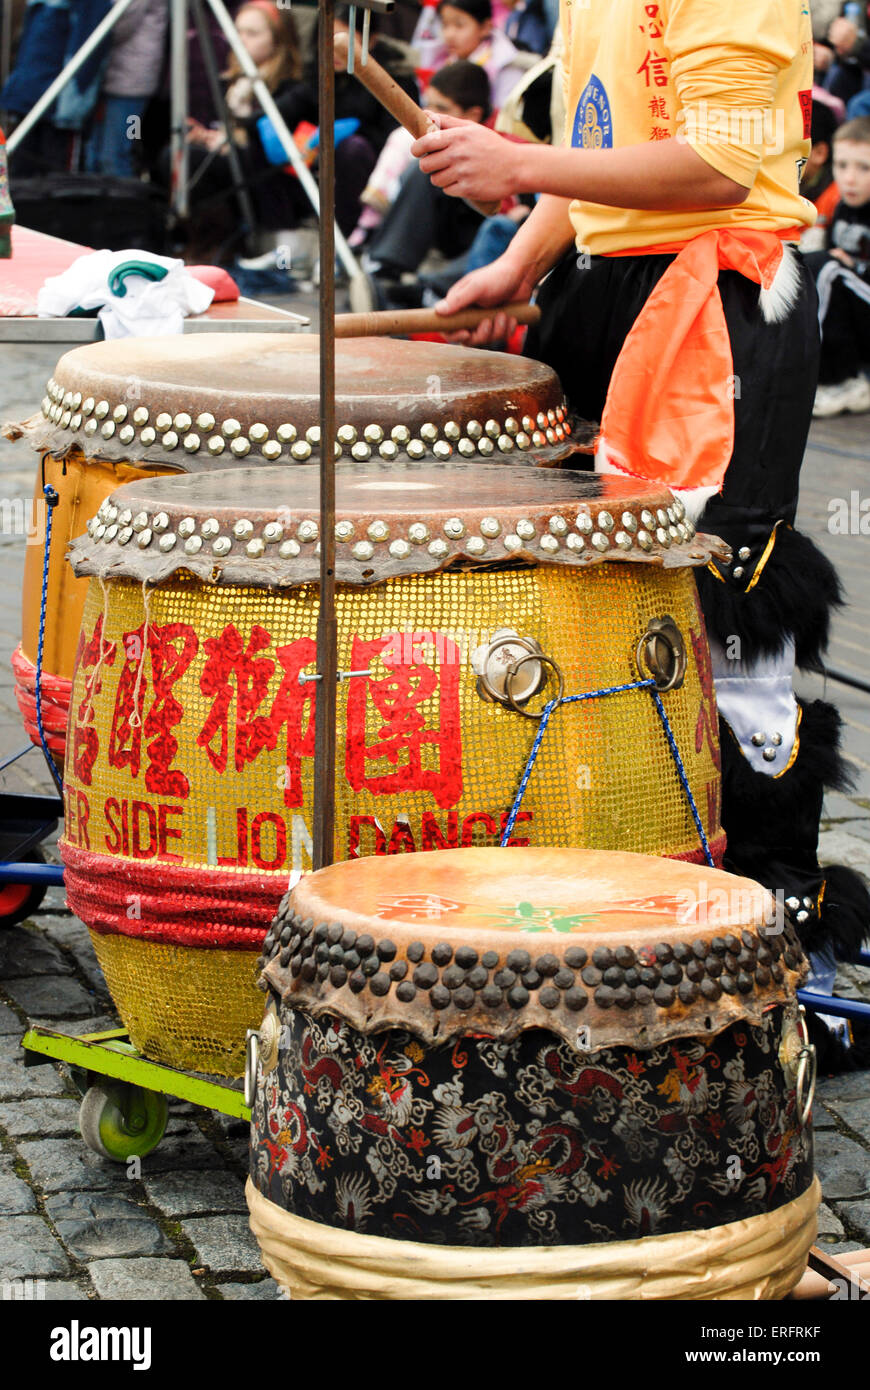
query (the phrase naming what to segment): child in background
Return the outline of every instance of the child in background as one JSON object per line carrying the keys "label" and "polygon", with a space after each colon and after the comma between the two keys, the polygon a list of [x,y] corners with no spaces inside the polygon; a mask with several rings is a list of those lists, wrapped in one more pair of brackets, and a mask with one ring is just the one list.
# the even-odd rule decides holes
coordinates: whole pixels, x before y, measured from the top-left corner
{"label": "child in background", "polygon": [[[484,218],[467,203],[452,199],[421,173],[415,160],[409,159],[393,203],[371,240],[362,265],[372,278],[370,287],[374,302],[381,308],[422,303],[423,284],[402,285],[402,277],[415,273],[428,254],[435,249],[448,261],[453,261],[467,253]],[[484,124],[491,114],[487,72],[471,61],[460,61],[449,64],[434,75],[424,95],[424,106],[431,111]]]}
{"label": "child in background", "polygon": [[491,0],[441,0],[438,9],[444,43],[451,60],[468,60],[483,67],[489,76],[492,105],[498,111],[512,89],[522,78],[529,65],[503,32],[493,26]]}
{"label": "child in background", "polygon": [[860,368],[870,362],[870,117],[862,117],[844,123],[834,135],[833,172],[841,197],[833,215],[825,250],[805,257],[815,276],[819,297],[819,319],[822,331],[822,345],[818,387],[812,414],[818,417],[870,411],[870,384]]}
{"label": "child in background", "polygon": [[[403,176],[413,161],[410,151],[414,136],[399,126],[389,136],[361,198],[364,207],[358,223],[350,239],[351,246],[359,247],[365,244],[380,225],[398,196]],[[449,64],[434,73],[420,103],[426,110],[482,122],[490,119],[488,82],[482,81],[473,64],[462,60]]]}
{"label": "child in background", "polygon": [[802,251],[824,250],[831,219],[840,197],[833,173],[833,137],[839,122],[830,105],[814,98],[812,103],[811,148],[800,183],[800,194],[815,204],[817,215],[816,224],[802,233],[799,244]]}

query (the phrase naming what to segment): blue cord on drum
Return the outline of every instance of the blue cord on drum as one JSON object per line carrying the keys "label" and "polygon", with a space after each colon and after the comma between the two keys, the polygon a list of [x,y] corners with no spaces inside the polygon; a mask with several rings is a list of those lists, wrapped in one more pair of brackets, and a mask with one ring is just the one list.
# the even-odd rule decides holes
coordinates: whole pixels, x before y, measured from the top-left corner
{"label": "blue cord on drum", "polygon": [[36,671],[36,688],[35,692],[37,728],[43,753],[58,791],[62,793],[63,785],[47,744],[42,717],[42,693],[41,689],[46,611],[52,525],[52,513],[59,500],[59,496],[55,489],[44,483],[43,490],[46,502],[46,530],[40,611]]}
{"label": "blue cord on drum", "polygon": [[671,727],[654,679],[650,677],[626,684],[554,699],[545,705],[541,713],[538,729],[513,803],[500,842],[500,847],[506,847],[509,843],[517,816],[540,749],[543,737],[553,712],[561,705],[642,689],[649,689],[664,729],[671,753],[697,829],[708,866],[714,868],[715,864],[697,807]]}

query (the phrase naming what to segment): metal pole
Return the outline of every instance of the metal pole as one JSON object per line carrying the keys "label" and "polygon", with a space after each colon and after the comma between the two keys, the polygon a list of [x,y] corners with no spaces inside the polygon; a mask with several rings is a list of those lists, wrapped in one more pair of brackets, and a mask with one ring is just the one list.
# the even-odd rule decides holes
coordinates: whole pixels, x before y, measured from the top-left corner
{"label": "metal pole", "polygon": [[256,229],[256,220],[250,194],[246,185],[237,146],[232,131],[232,124],[217,71],[212,40],[206,24],[202,0],[192,0],[192,7],[212,99],[226,132],[227,142],[227,155],[240,205],[250,234]]}
{"label": "metal pole", "polygon": [[117,2],[50,85],[8,138],[7,149],[9,155],[13,152],[52,104],[59,93],[108,34],[121,16],[132,5],[132,0],[117,0]]}
{"label": "metal pole", "polygon": [[[269,118],[284,150],[315,212],[321,216],[320,197],[317,185],[306,165],[266,85],[260,77],[256,66],[239,38],[233,22],[222,0],[207,0],[245,75],[250,79],[262,109]],[[349,276],[355,278],[362,274],[344,236],[336,228],[333,233],[336,252]],[[323,168],[323,139],[326,123],[322,109],[319,116],[321,136],[320,149],[321,177]],[[321,278],[326,274],[326,268],[321,261]],[[332,43],[332,31],[330,27],[330,43]],[[330,262],[330,275],[334,262]],[[333,129],[330,125],[330,137]]]}
{"label": "metal pole", "polygon": [[870,694],[870,684],[867,680],[837,668],[827,666],[823,669],[825,677],[834,681],[857,689]]}
{"label": "metal pole", "polygon": [[10,0],[6,0],[2,7],[2,15],[0,15],[0,24],[2,24],[2,32],[0,32],[0,85],[5,84],[11,68],[12,18],[12,8]]}
{"label": "metal pole", "polygon": [[334,229],[335,177],[334,117],[335,103],[334,44],[334,0],[322,0],[319,13],[318,59],[318,91],[320,136],[320,282],[319,293],[320,329],[320,581],[317,639],[317,670],[320,676],[316,689],[316,718],[314,783],[313,868],[318,869],[332,863],[334,850],[337,675],[337,626],[335,612],[335,346]]}
{"label": "metal pole", "polygon": [[188,106],[188,69],[187,36],[188,8],[186,0],[171,0],[170,61],[171,130],[170,135],[170,206],[179,218],[186,218],[189,213],[188,169],[189,165],[187,136]]}

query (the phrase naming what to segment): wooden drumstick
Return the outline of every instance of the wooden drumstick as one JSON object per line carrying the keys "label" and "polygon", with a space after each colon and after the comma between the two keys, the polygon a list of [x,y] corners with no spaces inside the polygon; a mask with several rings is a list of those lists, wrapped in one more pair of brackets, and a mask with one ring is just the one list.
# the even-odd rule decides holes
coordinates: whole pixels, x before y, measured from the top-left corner
{"label": "wooden drumstick", "polygon": [[[402,126],[417,139],[428,133],[439,129],[437,124],[395,81],[385,69],[369,55],[365,64],[360,61],[361,46],[356,44],[354,74]],[[334,42],[336,55],[346,66],[349,50],[349,33],[341,32],[335,35]],[[465,200],[484,217],[494,216],[501,206],[500,202],[480,203]]]}
{"label": "wooden drumstick", "polygon": [[534,324],[540,320],[541,312],[537,305],[525,301],[484,308],[474,307],[449,315],[441,315],[430,309],[387,310],[368,313],[350,313],[337,315],[335,319],[335,337],[342,338],[373,336],[406,335],[412,333],[437,332],[449,333],[477,327],[480,323],[498,313],[503,313],[523,324]]}

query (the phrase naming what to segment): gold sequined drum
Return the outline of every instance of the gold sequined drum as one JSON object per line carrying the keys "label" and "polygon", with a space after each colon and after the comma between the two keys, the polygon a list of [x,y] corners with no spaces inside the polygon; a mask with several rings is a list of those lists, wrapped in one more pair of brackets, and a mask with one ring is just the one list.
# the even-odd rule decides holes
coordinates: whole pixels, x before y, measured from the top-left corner
{"label": "gold sequined drum", "polygon": [[[217,334],[101,343],[75,348],[60,360],[42,403],[42,413],[13,433],[26,434],[41,456],[35,484],[35,517],[44,516],[43,484],[55,490],[43,661],[43,719],[50,746],[62,760],[72,671],[85,589],[65,564],[65,549],[117,485],[147,475],[258,465],[296,466],[319,455],[319,339],[310,335]],[[454,455],[555,466],[570,458],[585,440],[568,415],[559,382],[550,369],[529,360],[459,347],[377,339],[341,340],[336,346],[337,449],[342,467],[376,463],[413,467]],[[13,658],[17,697],[29,734],[37,742],[35,707],[36,668],[43,568],[43,546],[29,545],[24,580],[22,641]]]}
{"label": "gold sequined drum", "polygon": [[266,1267],[293,1298],[758,1299],[784,1297],[799,1280],[815,1235],[820,1186],[813,1176],[811,1105],[815,1060],[794,995],[807,969],[793,926],[761,886],[721,871],[633,854],[562,849],[478,849],[409,858],[339,863],[303,878],[285,898],[264,945],[266,1013],[249,1061],[248,1092],[254,1095],[248,1208]]}
{"label": "gold sequined drum", "polygon": [[[338,477],[336,558],[339,686],[335,857],[341,859],[500,843],[624,848],[699,862],[723,855],[716,711],[706,641],[692,570],[720,549],[719,541],[696,535],[667,490],[586,473],[450,464],[414,473],[366,472]],[[71,551],[76,574],[91,577],[74,680],[66,768],[67,816],[63,847],[69,905],[87,922],[116,1003],[137,1044],[149,1054],[177,1061],[181,1045],[200,1057],[171,986],[187,950],[190,1008],[212,1006],[224,1047],[238,1060],[238,1040],[258,1013],[252,962],[291,873],[311,867],[318,525],[316,469],[297,471],[290,490],[280,469],[137,482],[117,491]],[[552,712],[518,809],[513,806],[546,702],[561,691],[567,702]],[[199,987],[207,967],[219,969],[236,993]]]}

